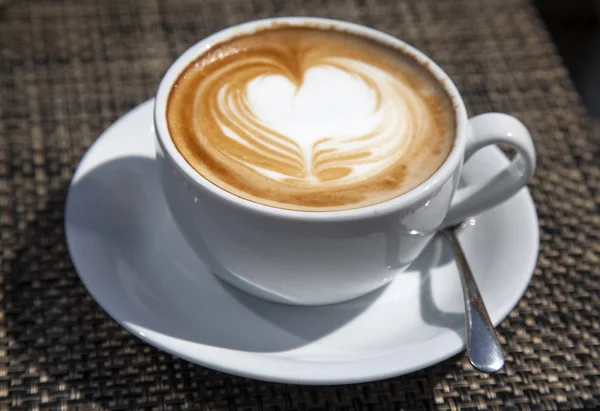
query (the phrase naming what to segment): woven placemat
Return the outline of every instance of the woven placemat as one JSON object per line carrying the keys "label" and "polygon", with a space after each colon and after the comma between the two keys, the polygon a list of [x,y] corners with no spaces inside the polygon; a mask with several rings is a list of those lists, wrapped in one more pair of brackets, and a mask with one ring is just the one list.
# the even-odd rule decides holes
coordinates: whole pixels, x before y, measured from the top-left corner
{"label": "woven placemat", "polygon": [[[10,0],[0,11],[0,227],[1,264],[0,279],[0,409],[98,409],[303,410],[455,409],[556,409],[600,406],[599,310],[600,270],[600,175],[598,146],[593,143],[585,113],[558,55],[533,6],[523,0],[407,0]],[[305,15],[331,17],[366,24],[400,37],[431,55],[452,77],[463,94],[471,114],[498,110],[518,116],[529,126],[537,145],[540,166],[530,186],[540,218],[541,244],[538,268],[524,297],[499,328],[507,358],[505,370],[491,376],[474,371],[463,355],[409,375],[374,383],[329,387],[309,387],[266,383],[220,373],[183,361],[143,343],[109,318],[84,289],[69,259],[63,231],[63,208],[68,183],[79,160],[98,135],[117,118],[152,95],[170,62],[191,44],[216,30],[244,21],[278,15]]]}

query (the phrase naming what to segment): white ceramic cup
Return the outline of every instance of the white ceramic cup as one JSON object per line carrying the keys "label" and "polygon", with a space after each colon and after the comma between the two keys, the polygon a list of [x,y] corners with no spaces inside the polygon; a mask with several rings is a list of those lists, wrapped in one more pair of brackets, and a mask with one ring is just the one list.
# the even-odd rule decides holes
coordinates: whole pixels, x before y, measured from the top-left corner
{"label": "white ceramic cup", "polygon": [[[454,84],[438,65],[422,53],[398,39],[370,28],[351,23],[318,18],[277,18],[251,22],[223,30],[195,44],[174,62],[161,81],[156,97],[154,115],[157,143],[157,161],[166,198],[173,216],[189,244],[221,279],[249,293],[276,302],[307,305],[335,303],[358,297],[387,284],[408,267],[442,226],[458,222],[498,204],[512,196],[527,183],[534,171],[536,159],[533,141],[526,127],[515,118],[499,113],[488,113],[468,119],[462,99]],[[193,169],[179,153],[171,139],[166,118],[167,99],[173,84],[183,70],[209,48],[232,37],[270,26],[275,23],[284,23],[295,26],[323,27],[351,32],[397,48],[400,52],[411,55],[437,78],[453,100],[456,118],[455,144],[445,162],[431,177],[414,189],[393,199],[378,204],[352,210],[319,212],[293,211],[260,204],[240,198],[214,185]],[[509,166],[495,177],[481,184],[457,189],[463,163],[480,148],[495,144],[503,144],[513,147],[517,153]]]}

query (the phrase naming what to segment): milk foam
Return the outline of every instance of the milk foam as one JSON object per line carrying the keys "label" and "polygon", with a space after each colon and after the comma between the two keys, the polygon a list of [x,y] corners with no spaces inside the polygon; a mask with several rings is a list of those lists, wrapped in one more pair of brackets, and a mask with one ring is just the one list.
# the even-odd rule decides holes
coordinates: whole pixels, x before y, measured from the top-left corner
{"label": "milk foam", "polygon": [[209,180],[233,193],[259,202],[298,209],[339,209],[382,201],[416,186],[435,171],[447,156],[453,140],[453,113],[450,101],[439,89],[436,82],[410,65],[398,52],[350,34],[308,29],[286,28],[253,34],[211,51],[183,74],[172,93],[168,108],[168,122],[175,143],[188,162]]}

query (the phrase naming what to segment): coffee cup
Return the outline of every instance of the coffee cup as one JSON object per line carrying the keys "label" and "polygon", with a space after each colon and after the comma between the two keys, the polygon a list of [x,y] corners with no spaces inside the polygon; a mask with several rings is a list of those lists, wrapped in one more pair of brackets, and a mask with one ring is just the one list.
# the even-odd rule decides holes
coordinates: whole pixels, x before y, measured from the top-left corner
{"label": "coffee cup", "polygon": [[[519,191],[533,175],[536,159],[533,141],[526,127],[514,117],[499,113],[487,113],[469,119],[460,94],[451,80],[435,62],[413,47],[387,34],[357,24],[327,19],[303,18],[278,18],[249,22],[220,31],[195,44],[176,60],[162,79],[155,99],[154,116],[156,139],[157,163],[166,200],[175,221],[190,246],[210,267],[214,274],[226,282],[255,296],[279,303],[313,305],[336,303],[356,298],[386,285],[405,270],[417,257],[440,228],[457,223],[503,202]],[[168,121],[169,98],[183,72],[200,57],[211,50],[235,39],[280,27],[321,30],[348,34],[408,56],[433,79],[450,101],[452,141],[435,171],[406,192],[372,204],[308,210],[274,204],[271,200],[261,202],[224,188],[191,165],[174,141]],[[475,185],[459,186],[463,163],[483,147],[500,144],[510,146],[517,152],[508,166],[493,178]]]}

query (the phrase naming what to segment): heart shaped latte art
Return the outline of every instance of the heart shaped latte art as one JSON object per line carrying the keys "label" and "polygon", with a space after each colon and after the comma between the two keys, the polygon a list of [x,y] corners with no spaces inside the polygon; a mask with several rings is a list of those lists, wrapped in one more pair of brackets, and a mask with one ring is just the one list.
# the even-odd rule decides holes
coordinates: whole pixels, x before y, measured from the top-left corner
{"label": "heart shaped latte art", "polygon": [[243,59],[209,75],[196,95],[194,104],[196,133],[203,136],[203,125],[209,117],[215,120],[222,132],[221,138],[211,143],[225,161],[238,162],[270,179],[298,186],[325,185],[338,187],[367,179],[396,163],[399,157],[405,156],[415,135],[428,132],[427,107],[414,91],[405,83],[376,67],[363,62],[341,57],[327,57],[294,67],[286,66],[286,61],[273,55]]}

